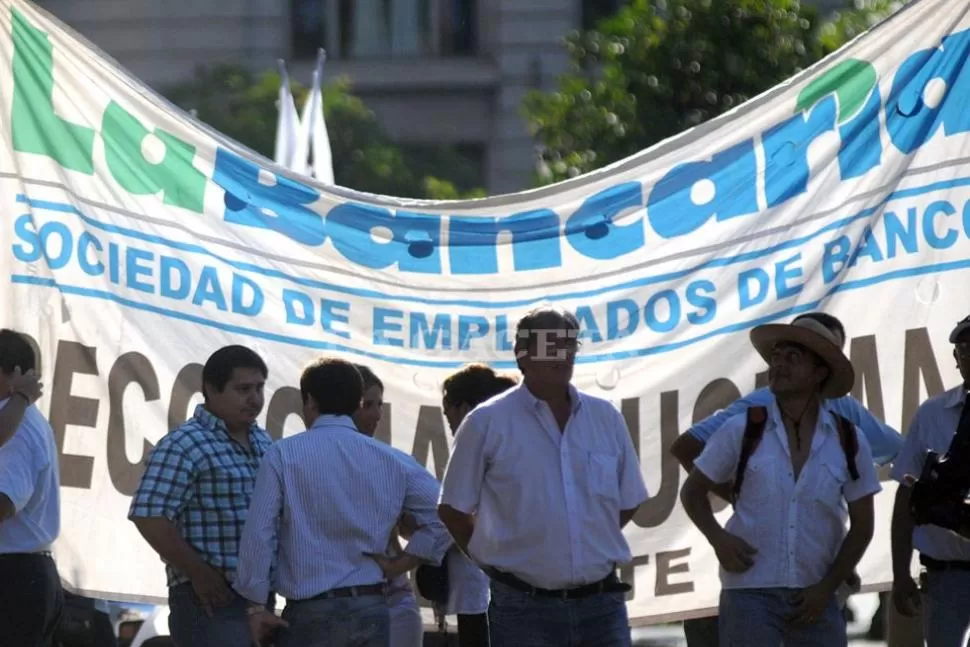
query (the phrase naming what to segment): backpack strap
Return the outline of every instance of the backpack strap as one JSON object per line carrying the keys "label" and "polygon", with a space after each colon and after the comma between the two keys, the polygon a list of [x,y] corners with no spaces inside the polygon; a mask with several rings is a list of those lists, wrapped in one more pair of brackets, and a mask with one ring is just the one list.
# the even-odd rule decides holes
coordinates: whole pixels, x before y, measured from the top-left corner
{"label": "backpack strap", "polygon": [[737,501],[743,482],[743,478],[749,459],[760,443],[767,420],[767,408],[759,406],[747,408],[747,421],[743,436],[740,454],[733,486],[733,501]]}
{"label": "backpack strap", "polygon": [[846,460],[848,469],[852,480],[856,480],[860,477],[855,459],[858,451],[858,440],[855,429],[852,423],[843,416],[839,414],[834,414],[836,418],[839,431],[840,440]]}

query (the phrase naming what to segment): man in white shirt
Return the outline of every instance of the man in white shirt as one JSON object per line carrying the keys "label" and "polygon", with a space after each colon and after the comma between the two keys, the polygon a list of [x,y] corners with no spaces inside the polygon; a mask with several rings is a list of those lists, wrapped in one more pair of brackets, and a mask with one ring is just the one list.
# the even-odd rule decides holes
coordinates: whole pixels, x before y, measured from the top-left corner
{"label": "man in white shirt", "polygon": [[32,394],[15,387],[15,368],[28,372],[35,368],[36,358],[33,348],[23,335],[8,329],[2,329],[0,337],[0,408],[25,406],[18,429],[0,449],[0,638],[4,647],[45,647],[50,644],[64,603],[64,598],[56,566],[50,550],[60,531],[59,470],[54,434],[46,419],[32,404]]}
{"label": "man in white shirt", "polygon": [[[949,338],[962,380],[960,384],[924,402],[917,411],[909,427],[904,444],[893,466],[891,477],[900,483],[896,493],[892,522],[893,588],[893,603],[902,615],[913,616],[921,606],[926,647],[963,647],[968,644],[967,633],[970,628],[970,542],[943,528],[930,524],[915,526],[910,510],[911,482],[907,477],[918,478],[923,470],[928,450],[942,455],[947,453],[958,427],[965,408],[970,407],[967,393],[970,388],[970,316],[957,324]],[[925,575],[923,601],[911,573],[912,551],[918,550]]]}
{"label": "man in white shirt", "polygon": [[[769,381],[774,400],[770,407],[754,408],[732,418],[709,441],[683,486],[681,496],[685,511],[714,548],[722,568],[719,631],[722,647],[746,647],[751,645],[839,647],[847,644],[846,626],[837,592],[850,577],[872,538],[874,521],[873,498],[881,489],[866,438],[851,423],[827,410],[822,400],[844,396],[854,385],[854,371],[831,330],[813,319],[801,319],[792,323],[757,326],[751,332],[752,344],[770,366]],[[724,528],[715,519],[708,495],[716,485],[734,480],[734,511]]]}
{"label": "man in white shirt", "polygon": [[619,581],[615,568],[633,560],[622,530],[648,496],[635,450],[623,417],[612,403],[581,392],[570,384],[579,343],[579,324],[574,314],[554,309],[541,309],[528,313],[517,325],[515,352],[523,383],[478,406],[461,422],[443,482],[439,514],[460,548],[491,577],[491,600],[488,612],[493,647],[629,646],[631,641],[624,594],[630,588]]}

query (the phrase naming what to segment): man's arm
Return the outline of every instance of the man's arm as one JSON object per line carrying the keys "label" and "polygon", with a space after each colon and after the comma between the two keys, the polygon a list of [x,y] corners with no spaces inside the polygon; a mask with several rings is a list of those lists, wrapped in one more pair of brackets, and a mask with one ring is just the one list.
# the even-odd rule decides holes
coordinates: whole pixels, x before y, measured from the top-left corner
{"label": "man's arm", "polygon": [[876,471],[868,441],[860,431],[853,429],[857,437],[858,451],[853,459],[858,470],[858,478],[847,482],[843,487],[843,495],[848,505],[850,526],[828,574],[822,581],[824,588],[834,594],[840,586],[850,578],[872,539],[874,528],[874,496],[882,489]]}
{"label": "man's arm", "polygon": [[648,492],[644,482],[638,456],[625,420],[619,410],[612,408],[614,432],[619,435],[619,440],[622,446],[618,476],[619,480],[620,506],[619,523],[621,530],[632,520],[640,506],[648,499]]}
{"label": "man's arm", "polygon": [[11,391],[10,396],[6,404],[0,412],[0,446],[6,443],[16,432],[22,421],[27,408],[39,399],[43,392],[43,385],[38,379],[33,370],[21,373],[20,367],[15,367],[14,372],[6,379]]}
{"label": "man's arm", "polygon": [[261,461],[240,542],[236,575],[235,590],[252,604],[258,606],[265,605],[272,589],[271,574],[276,561],[279,523],[283,502],[280,453],[277,445],[271,445]]}
{"label": "man's arm", "polygon": [[152,548],[161,558],[190,579],[195,579],[211,568],[185,540],[174,522],[164,517],[131,517],[132,521],[141,535]]}
{"label": "man's arm", "polygon": [[191,495],[191,487],[195,480],[195,467],[184,451],[170,436],[166,436],[159,443],[148,459],[145,471],[132,500],[128,516],[143,537],[162,559],[190,578],[206,565],[195,550],[185,541],[174,521],[178,517]]}
{"label": "man's arm", "polygon": [[709,541],[712,545],[717,536],[723,529],[714,515],[713,510],[708,494],[716,484],[702,472],[695,467],[690,473],[681,489],[680,498],[685,511],[692,522]]}
{"label": "man's arm", "polygon": [[401,564],[413,568],[423,563],[431,563],[439,565],[453,542],[445,526],[439,518],[436,509],[440,491],[439,483],[424,467],[408,456],[410,463],[406,480],[406,490],[403,507],[405,512],[414,520],[416,527],[404,548]]}
{"label": "man's arm", "polygon": [[475,514],[477,510],[485,475],[486,455],[485,441],[486,435],[476,416],[470,413],[464,420],[457,431],[453,450],[445,472],[438,509],[438,516],[447,528],[460,550],[468,556],[468,546],[475,529]]}
{"label": "man's arm", "polygon": [[910,503],[911,487],[899,484],[896,492],[891,523],[891,546],[893,577],[894,581],[912,578],[911,567],[912,566],[914,521],[910,509]]}
{"label": "man's arm", "polygon": [[24,434],[15,434],[8,443],[0,447],[0,525],[14,516],[27,505],[34,493],[37,473],[49,463],[43,457],[38,455],[28,436]]}
{"label": "man's arm", "polygon": [[857,426],[869,443],[874,462],[880,465],[885,464],[896,458],[904,444],[904,439],[898,431],[880,421],[867,410],[860,402],[850,395],[831,401],[831,408]]}
{"label": "man's arm", "polygon": [[[728,420],[745,413],[750,406],[764,406],[770,402],[771,396],[769,389],[763,388],[754,391],[736,400],[726,407],[692,425],[688,431],[678,437],[671,447],[670,452],[689,474],[694,466],[694,462],[702,453],[706,445]],[[723,483],[714,483],[709,490],[722,499],[730,503],[733,497],[733,478]]]}

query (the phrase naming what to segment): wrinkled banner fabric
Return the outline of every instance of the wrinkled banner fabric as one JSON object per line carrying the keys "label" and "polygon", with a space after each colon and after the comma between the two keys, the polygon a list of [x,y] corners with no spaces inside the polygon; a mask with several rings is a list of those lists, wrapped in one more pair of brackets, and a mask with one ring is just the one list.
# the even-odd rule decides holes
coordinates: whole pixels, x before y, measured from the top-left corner
{"label": "wrinkled banner fabric", "polygon": [[[765,366],[748,344],[750,327],[822,308],[844,319],[859,380],[854,393],[891,426],[904,430],[920,401],[958,380],[946,334],[970,307],[970,1],[920,0],[825,60],[732,112],[608,168],[542,189],[466,202],[415,201],[328,188],[287,172],[179,111],[61,23],[25,1],[0,1],[0,174],[3,324],[28,332],[40,349],[47,392],[40,404],[56,431],[62,480],[63,530],[55,554],[67,584],[76,590],[115,599],[161,601],[166,595],[162,563],[125,518],[145,453],[199,401],[200,364],[222,344],[245,343],[260,352],[271,367],[263,422],[276,437],[300,432],[298,381],[300,367],[321,352],[369,364],[384,381],[388,406],[380,437],[413,454],[440,477],[452,442],[439,411],[441,381],[449,372],[472,360],[515,371],[511,350],[515,321],[535,305],[553,304],[573,310],[581,320],[584,345],[575,371],[578,386],[615,401],[629,423],[652,497],[626,531],[636,560],[621,572],[635,587],[629,599],[630,618],[641,625],[702,614],[718,602],[718,572],[714,553],[684,515],[677,494],[685,476],[666,450],[690,424],[764,382]],[[884,588],[891,579],[889,520],[895,487],[888,480],[877,500],[877,532],[860,568],[868,589]]]}

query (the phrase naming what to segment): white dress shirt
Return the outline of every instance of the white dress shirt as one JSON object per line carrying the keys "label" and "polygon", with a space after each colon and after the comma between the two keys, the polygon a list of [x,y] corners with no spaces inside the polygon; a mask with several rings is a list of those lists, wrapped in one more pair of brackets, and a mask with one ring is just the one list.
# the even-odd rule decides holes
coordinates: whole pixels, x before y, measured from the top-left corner
{"label": "white dress shirt", "polygon": [[441,502],[464,513],[476,515],[476,526],[468,550],[477,563],[511,573],[536,587],[554,589],[573,587],[604,579],[616,566],[633,560],[619,524],[620,510],[636,509],[648,497],[633,444],[622,415],[611,402],[582,393],[570,386],[572,410],[564,432],[559,427],[547,403],[534,397],[523,383],[478,406],[464,419],[457,434],[442,486]]}
{"label": "white dress shirt", "polygon": [[490,597],[490,580],[481,569],[457,548],[452,548],[446,555],[448,573],[449,593],[446,609],[446,614],[476,615],[486,613],[489,605]]}
{"label": "white dress shirt", "polygon": [[408,553],[439,565],[452,541],[435,512],[439,486],[434,477],[410,456],[382,442],[359,433],[351,418],[344,416],[320,416],[309,430],[273,443],[262,460],[243,532],[234,589],[250,601],[265,601],[272,590],[289,600],[304,600],[335,588],[370,585],[386,581],[378,562],[364,554],[386,554],[390,538],[403,512],[411,513],[419,526],[405,548]]}
{"label": "white dress shirt", "polygon": [[[966,392],[962,385],[929,399],[919,407],[909,427],[903,446],[892,467],[891,477],[900,483],[907,473],[918,479],[925,463],[926,452],[931,450],[941,455],[946,453],[955,434],[966,397]],[[946,529],[927,524],[914,527],[913,545],[920,553],[937,560],[946,561],[970,561],[970,542],[959,538]]]}
{"label": "white dress shirt", "polygon": [[[725,528],[756,549],[753,565],[744,573],[732,573],[720,568],[723,589],[764,588],[803,588],[816,584],[826,577],[847,533],[847,503],[881,491],[868,441],[857,429],[858,449],[855,459],[859,477],[852,481],[834,415],[824,410],[816,425],[809,456],[795,481],[788,440],[777,403],[772,403],[760,444],[749,458],[738,500]],[[747,416],[742,414],[733,417],[713,436],[693,465],[715,483],[724,483],[735,478]]]}
{"label": "white dress shirt", "polygon": [[[0,448],[0,492],[10,499],[16,511],[14,516],[0,524],[0,554],[50,551],[60,531],[59,471],[54,433],[48,422],[36,407],[28,406],[20,425],[13,437]],[[0,410],[10,402],[8,398],[0,401]]]}

